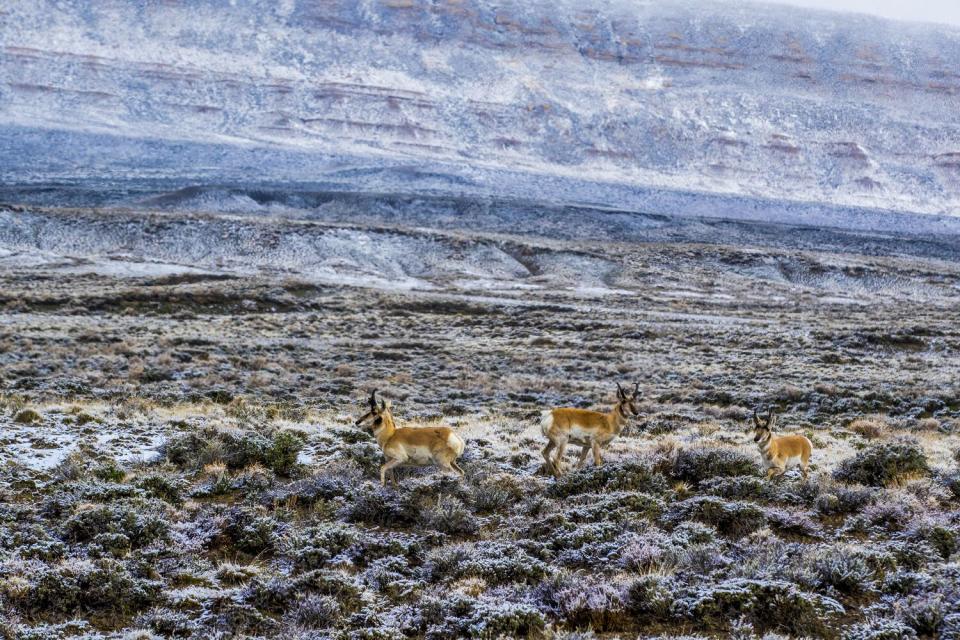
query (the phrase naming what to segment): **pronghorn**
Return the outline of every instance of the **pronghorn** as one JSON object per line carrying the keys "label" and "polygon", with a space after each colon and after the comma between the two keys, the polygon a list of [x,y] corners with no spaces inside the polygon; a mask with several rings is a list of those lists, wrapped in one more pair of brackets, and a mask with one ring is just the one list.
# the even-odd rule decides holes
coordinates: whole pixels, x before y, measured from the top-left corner
{"label": "pronghorn", "polygon": [[799,465],[804,478],[808,478],[808,469],[812,448],[810,440],[803,435],[793,434],[776,437],[772,437],[771,430],[777,421],[772,409],[768,413],[767,418],[762,422],[755,409],[753,413],[754,429],[754,440],[758,445],[766,472],[767,480],[784,474],[788,466]]}
{"label": "pronghorn", "polygon": [[[557,477],[561,476],[560,465],[567,443],[573,443],[582,447],[576,467],[581,468],[585,463],[588,454],[592,449],[595,465],[599,466],[602,462],[601,448],[606,446],[619,434],[627,423],[629,414],[639,415],[636,405],[639,393],[639,382],[629,396],[617,382],[617,402],[613,409],[608,413],[575,408],[561,408],[543,411],[540,425],[542,433],[550,440],[542,452],[548,472],[552,472]],[[550,454],[555,447],[557,452],[551,461]]]}
{"label": "pronghorn", "polygon": [[354,423],[358,426],[371,419],[371,428],[387,460],[380,468],[381,485],[386,485],[386,473],[389,471],[394,484],[398,484],[394,468],[402,464],[424,465],[434,463],[438,465],[443,472],[455,473],[462,477],[464,473],[455,460],[464,453],[465,441],[447,427],[397,428],[391,413],[389,401],[381,399],[378,404],[376,397],[377,390],[373,390],[369,399],[370,409]]}

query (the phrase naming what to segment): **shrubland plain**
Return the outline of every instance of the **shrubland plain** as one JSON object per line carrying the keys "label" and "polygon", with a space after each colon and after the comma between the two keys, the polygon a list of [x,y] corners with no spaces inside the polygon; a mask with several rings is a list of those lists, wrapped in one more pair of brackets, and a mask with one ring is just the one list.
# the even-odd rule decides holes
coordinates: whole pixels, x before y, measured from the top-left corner
{"label": "shrubland plain", "polygon": [[[960,639],[960,354],[958,241],[951,236],[904,236],[705,219],[636,218],[594,212],[520,230],[480,216],[431,226],[387,217],[254,218],[243,215],[41,209],[0,210],[0,638],[709,638]],[[388,401],[398,426],[450,426],[465,442],[462,480],[428,467],[397,469],[398,486],[380,486],[382,452],[368,429],[354,427],[375,388]],[[637,414],[603,452],[603,465],[573,469],[580,448],[570,446],[557,478],[544,467],[540,412],[555,407],[611,409],[618,385],[638,391]],[[768,482],[752,431],[752,410],[777,414],[774,436],[801,434],[813,444],[808,478],[795,469]]]}

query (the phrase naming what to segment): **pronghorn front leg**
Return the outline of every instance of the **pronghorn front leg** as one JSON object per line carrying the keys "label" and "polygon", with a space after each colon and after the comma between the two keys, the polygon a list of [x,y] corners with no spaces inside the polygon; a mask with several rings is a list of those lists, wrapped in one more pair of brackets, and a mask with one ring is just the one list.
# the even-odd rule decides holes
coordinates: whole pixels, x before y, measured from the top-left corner
{"label": "pronghorn front leg", "polygon": [[396,484],[396,476],[393,470],[396,466],[401,465],[403,461],[395,458],[387,461],[380,469],[380,477],[382,486],[386,486],[386,472],[390,470],[392,479]]}
{"label": "pronghorn front leg", "polygon": [[601,449],[600,444],[596,441],[592,442],[592,446],[594,461],[596,466],[600,466],[602,463]]}

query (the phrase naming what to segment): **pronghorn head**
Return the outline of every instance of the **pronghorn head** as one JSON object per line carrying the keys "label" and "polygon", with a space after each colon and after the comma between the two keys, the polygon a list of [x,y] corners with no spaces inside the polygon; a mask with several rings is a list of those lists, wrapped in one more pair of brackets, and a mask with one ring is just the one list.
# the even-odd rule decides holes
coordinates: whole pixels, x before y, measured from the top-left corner
{"label": "pronghorn head", "polygon": [[775,425],[776,421],[776,417],[771,407],[765,419],[758,416],[755,408],[753,414],[754,430],[754,441],[759,443],[769,437],[770,433]]}
{"label": "pronghorn head", "polygon": [[378,402],[376,395],[378,390],[374,389],[369,398],[369,409],[366,413],[356,420],[355,426],[359,427],[365,423],[371,420],[370,428],[375,432],[383,422],[385,416],[390,416],[390,405],[389,401],[381,398]]}
{"label": "pronghorn head", "polygon": [[639,415],[639,411],[636,404],[640,397],[639,388],[639,383],[635,383],[634,391],[628,394],[617,382],[617,388],[618,408],[625,417],[630,413],[635,416]]}

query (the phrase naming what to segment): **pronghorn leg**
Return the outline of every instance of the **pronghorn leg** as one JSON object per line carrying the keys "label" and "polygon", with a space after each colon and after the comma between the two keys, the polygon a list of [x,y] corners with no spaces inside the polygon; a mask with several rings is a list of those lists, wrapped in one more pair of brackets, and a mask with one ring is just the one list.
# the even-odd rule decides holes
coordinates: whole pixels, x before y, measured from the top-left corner
{"label": "pronghorn leg", "polygon": [[450,461],[446,460],[441,460],[437,462],[442,474],[453,475],[457,475],[457,472],[451,467]]}
{"label": "pronghorn leg", "polygon": [[772,467],[768,467],[766,474],[766,478],[767,480],[771,480],[773,478],[776,471],[776,468],[771,466]]}
{"label": "pronghorn leg", "polygon": [[389,460],[381,466],[380,473],[380,477],[382,486],[386,486],[386,473],[391,471],[391,477],[396,485],[396,476],[394,468],[402,463],[402,460],[396,459],[395,458]]}
{"label": "pronghorn leg", "polygon": [[554,461],[554,471],[556,477],[560,477],[561,471],[562,459],[567,445],[567,441],[565,440],[558,445],[557,450]]}
{"label": "pronghorn leg", "polygon": [[598,442],[593,442],[592,447],[595,466],[601,466],[602,462],[601,448]]}
{"label": "pronghorn leg", "polygon": [[463,472],[456,463],[456,459],[454,455],[450,453],[444,452],[437,455],[435,459],[442,472],[451,475],[459,477],[463,477]]}
{"label": "pronghorn leg", "polygon": [[585,463],[587,456],[590,451],[590,445],[583,445],[581,449],[580,455],[575,468],[579,469],[583,467]]}
{"label": "pronghorn leg", "polygon": [[809,463],[805,463],[801,465],[801,472],[804,479],[808,479],[808,467]]}
{"label": "pronghorn leg", "polygon": [[555,446],[552,440],[550,440],[547,445],[542,451],[543,456],[545,461],[547,473],[556,474],[553,462],[551,461],[550,454],[555,447]]}

